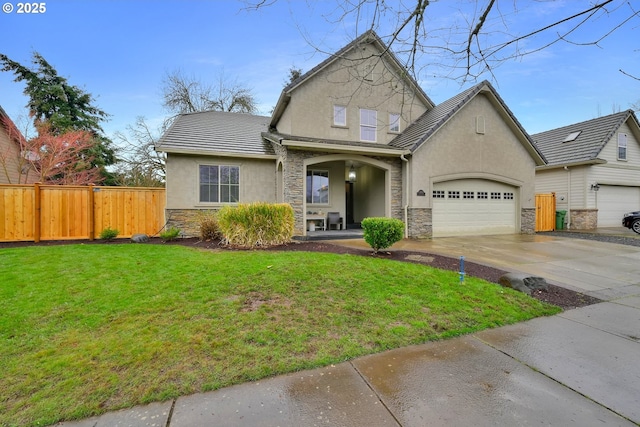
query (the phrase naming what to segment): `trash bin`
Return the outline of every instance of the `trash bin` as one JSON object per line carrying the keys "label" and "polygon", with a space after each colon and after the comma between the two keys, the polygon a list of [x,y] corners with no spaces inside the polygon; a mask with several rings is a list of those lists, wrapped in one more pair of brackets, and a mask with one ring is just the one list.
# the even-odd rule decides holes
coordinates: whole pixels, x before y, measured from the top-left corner
{"label": "trash bin", "polygon": [[557,211],[556,212],[556,230],[563,230],[564,228],[564,224],[565,218],[567,211],[563,210],[559,210]]}

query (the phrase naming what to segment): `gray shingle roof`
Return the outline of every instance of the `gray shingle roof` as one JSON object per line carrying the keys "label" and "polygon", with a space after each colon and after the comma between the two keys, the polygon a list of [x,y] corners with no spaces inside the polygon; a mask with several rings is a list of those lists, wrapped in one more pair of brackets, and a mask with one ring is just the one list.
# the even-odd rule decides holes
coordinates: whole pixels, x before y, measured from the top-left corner
{"label": "gray shingle roof", "polygon": [[192,113],[179,115],[169,129],[161,138],[155,150],[166,152],[200,153],[228,155],[233,154],[274,156],[275,153],[271,144],[263,140],[261,133],[268,130],[269,117],[245,114],[215,111]]}
{"label": "gray shingle roof", "polygon": [[[631,117],[636,120],[632,110],[622,112],[558,128],[532,135],[534,142],[547,159],[549,165],[558,165],[592,161],[596,160],[604,146],[613,136],[620,126]],[[563,142],[573,132],[581,132],[573,141]]]}
{"label": "gray shingle roof", "polygon": [[426,112],[411,125],[400,135],[390,142],[389,145],[400,148],[408,149],[413,152],[417,149],[424,143],[436,132],[453,116],[481,91],[486,90],[490,91],[501,106],[511,119],[513,123],[520,131],[527,141],[532,154],[540,157],[540,161],[544,161],[544,157],[540,151],[534,145],[530,137],[497,92],[489,82],[485,80],[438,105],[431,110]]}

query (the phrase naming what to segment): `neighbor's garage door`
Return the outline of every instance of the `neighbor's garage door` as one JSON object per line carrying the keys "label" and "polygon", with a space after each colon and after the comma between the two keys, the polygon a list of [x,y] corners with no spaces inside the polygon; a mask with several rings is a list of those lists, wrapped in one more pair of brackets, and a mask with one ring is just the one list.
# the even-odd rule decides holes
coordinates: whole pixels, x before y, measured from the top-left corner
{"label": "neighbor's garage door", "polygon": [[517,220],[517,200],[515,188],[505,184],[484,180],[457,180],[434,184],[433,199],[433,237],[464,235],[516,234]]}
{"label": "neighbor's garage door", "polygon": [[617,227],[621,225],[623,214],[627,212],[636,211],[640,209],[640,188],[636,187],[631,187],[604,185],[600,185],[600,189],[597,193],[598,221],[598,227]]}

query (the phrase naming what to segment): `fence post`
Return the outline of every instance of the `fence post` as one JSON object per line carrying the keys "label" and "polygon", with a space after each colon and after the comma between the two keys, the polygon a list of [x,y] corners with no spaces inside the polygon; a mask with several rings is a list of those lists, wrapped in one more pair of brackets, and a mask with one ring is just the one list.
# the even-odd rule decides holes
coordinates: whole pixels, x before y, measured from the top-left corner
{"label": "fence post", "polygon": [[89,195],[88,200],[89,206],[88,213],[89,217],[88,220],[89,236],[89,240],[94,240],[95,238],[94,228],[95,208],[94,184],[89,184]]}
{"label": "fence post", "polygon": [[41,183],[37,181],[34,185],[34,206],[35,210],[34,221],[34,242],[37,243],[40,241],[41,229],[41,194],[40,187]]}

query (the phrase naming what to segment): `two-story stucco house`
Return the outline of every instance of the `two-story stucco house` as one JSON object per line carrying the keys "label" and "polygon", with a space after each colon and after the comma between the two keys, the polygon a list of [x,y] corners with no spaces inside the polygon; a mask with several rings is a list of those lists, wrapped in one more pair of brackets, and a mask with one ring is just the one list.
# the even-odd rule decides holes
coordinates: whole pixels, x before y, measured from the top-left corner
{"label": "two-story stucco house", "polygon": [[614,227],[621,226],[622,217],[625,212],[640,210],[640,129],[637,117],[632,110],[617,113],[539,133],[532,136],[537,146],[549,163],[536,169],[536,193],[556,193],[556,209],[568,211],[566,221],[569,229],[593,229],[597,227]]}
{"label": "two-story stucco house", "polygon": [[535,167],[544,164],[544,158],[490,83],[485,81],[438,105],[429,98],[375,33],[367,32],[284,88],[271,117],[219,112],[206,112],[180,115],[155,148],[167,154],[167,219],[190,234],[198,234],[191,221],[199,209],[217,209],[226,204],[260,201],[289,203],[295,210],[295,235],[306,236],[310,214],[339,212],[346,225],[357,224],[367,217],[382,216],[398,218],[406,222],[406,237],[419,238],[437,236],[512,233],[533,233],[535,225]]}

